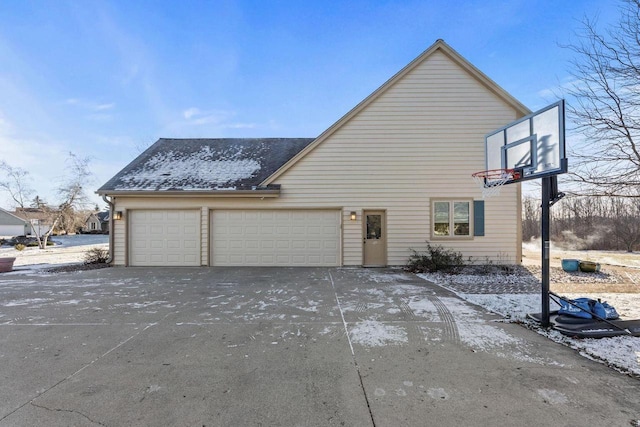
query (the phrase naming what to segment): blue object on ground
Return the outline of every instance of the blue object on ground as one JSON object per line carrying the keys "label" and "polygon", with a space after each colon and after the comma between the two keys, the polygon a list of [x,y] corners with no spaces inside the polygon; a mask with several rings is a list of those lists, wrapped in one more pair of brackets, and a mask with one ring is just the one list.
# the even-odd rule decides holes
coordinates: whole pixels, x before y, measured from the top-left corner
{"label": "blue object on ground", "polygon": [[578,271],[580,262],[580,260],[574,259],[562,259],[562,267],[564,271],[569,272],[573,272]]}

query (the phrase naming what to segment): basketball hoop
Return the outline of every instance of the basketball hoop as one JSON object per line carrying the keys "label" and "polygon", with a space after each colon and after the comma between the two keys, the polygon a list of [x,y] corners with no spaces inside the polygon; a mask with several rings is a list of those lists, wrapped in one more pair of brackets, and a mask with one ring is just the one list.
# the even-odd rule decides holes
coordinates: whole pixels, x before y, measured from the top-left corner
{"label": "basketball hoop", "polygon": [[513,169],[495,169],[491,170],[487,170],[478,172],[472,174],[472,178],[481,187],[483,198],[495,196],[499,194],[502,186],[507,182],[511,180],[520,178],[520,172]]}

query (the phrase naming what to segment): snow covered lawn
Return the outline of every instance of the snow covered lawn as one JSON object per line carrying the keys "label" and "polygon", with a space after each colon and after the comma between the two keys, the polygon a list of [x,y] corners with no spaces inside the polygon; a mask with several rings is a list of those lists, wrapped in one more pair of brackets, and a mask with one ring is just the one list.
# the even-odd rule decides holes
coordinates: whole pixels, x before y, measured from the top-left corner
{"label": "snow covered lawn", "polygon": [[[520,323],[544,336],[554,341],[568,346],[575,349],[582,355],[587,358],[600,361],[622,372],[640,375],[640,338],[627,336],[597,339],[579,339],[567,337],[554,330],[547,330],[540,328],[538,324],[525,318],[528,313],[541,313],[541,298],[540,293],[487,293],[487,290],[496,285],[496,281],[501,281],[500,276],[492,275],[479,275],[449,276],[439,273],[432,274],[426,273],[418,275],[424,279],[450,290],[463,299],[505,317],[508,321]],[[562,295],[571,298],[583,297],[598,298],[608,302],[616,308],[622,319],[640,319],[640,293],[605,293],[593,294],[583,293],[581,294],[566,294]],[[513,277],[505,275],[503,281],[513,281]],[[474,284],[481,293],[473,293],[469,291],[474,288]],[[557,309],[557,305],[552,303],[551,309]],[[457,286],[457,281],[461,281],[461,286]]]}
{"label": "snow covered lawn", "polygon": [[[73,264],[82,264],[85,259],[85,255],[90,248],[99,247],[108,250],[108,243],[96,243],[84,245],[64,244],[52,246],[42,250],[36,247],[28,247],[21,251],[16,250],[12,247],[0,247],[0,257],[15,257],[14,268],[14,272],[2,274],[18,274],[40,270],[45,270],[54,267]],[[94,236],[78,236],[79,239],[86,237],[88,241],[96,240]],[[52,240],[60,240],[57,236]],[[105,236],[97,236],[105,238]]]}

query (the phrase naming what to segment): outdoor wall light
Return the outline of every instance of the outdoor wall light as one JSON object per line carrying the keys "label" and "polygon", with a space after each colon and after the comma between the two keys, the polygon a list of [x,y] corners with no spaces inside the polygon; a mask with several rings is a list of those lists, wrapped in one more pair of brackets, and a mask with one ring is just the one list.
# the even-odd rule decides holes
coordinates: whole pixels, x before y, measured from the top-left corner
{"label": "outdoor wall light", "polygon": [[115,211],[114,214],[114,220],[121,220],[123,216],[123,212],[121,211]]}
{"label": "outdoor wall light", "polygon": [[351,221],[355,221],[357,217],[357,215],[355,211],[351,211],[350,214],[350,219]]}

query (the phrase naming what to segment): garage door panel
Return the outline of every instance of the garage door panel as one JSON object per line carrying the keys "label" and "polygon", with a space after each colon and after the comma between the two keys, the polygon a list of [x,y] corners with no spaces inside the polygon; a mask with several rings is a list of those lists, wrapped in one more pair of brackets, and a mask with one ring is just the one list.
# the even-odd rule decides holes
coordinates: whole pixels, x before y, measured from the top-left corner
{"label": "garage door panel", "polygon": [[339,265],[340,236],[340,211],[275,210],[253,211],[222,211],[214,210],[211,216],[211,265],[222,266],[335,266]]}
{"label": "garage door panel", "polygon": [[[160,235],[164,234],[165,229],[163,226],[159,225],[153,225],[149,227],[148,228],[148,232],[153,235]],[[146,232],[146,227],[145,230]]]}
{"label": "garage door panel", "polygon": [[246,226],[245,229],[245,235],[258,235],[259,233],[259,228],[256,226]]}
{"label": "garage door panel", "polygon": [[306,261],[306,257],[301,255],[293,255],[291,258],[292,263],[295,265],[304,265],[304,264]]}
{"label": "garage door panel", "polygon": [[[228,212],[226,213],[228,221],[239,221],[243,220],[243,216],[242,212],[238,211],[233,211],[235,212]],[[253,218],[249,218],[249,217],[246,219],[256,219],[255,215]]]}
{"label": "garage door panel", "polygon": [[147,243],[149,242],[143,241],[134,241],[136,242],[132,242],[131,246],[132,248],[143,249],[147,247]]}
{"label": "garage door panel", "polygon": [[197,249],[199,245],[199,243],[195,241],[187,240],[185,241],[184,242],[184,248],[187,249]]}
{"label": "garage door panel", "polygon": [[188,254],[190,255],[185,255],[184,258],[187,262],[192,263],[198,263],[199,265],[199,257],[196,256],[192,254]]}
{"label": "garage door panel", "polygon": [[291,246],[291,241],[279,240],[276,243],[276,249],[279,250],[286,249],[284,250],[289,250]]}
{"label": "garage door panel", "polygon": [[290,227],[281,226],[277,226],[275,232],[280,236],[288,236],[291,234],[291,230]]}
{"label": "garage door panel", "polygon": [[131,235],[129,244],[130,252],[129,257],[130,265],[147,266],[200,266],[200,211],[186,210],[132,210],[129,214]]}
{"label": "garage door panel", "polygon": [[158,249],[162,249],[164,244],[165,243],[161,240],[151,240],[146,246],[145,244],[145,248]]}
{"label": "garage door panel", "polygon": [[291,243],[291,245],[293,249],[305,249],[306,247],[306,241],[294,240]]}

